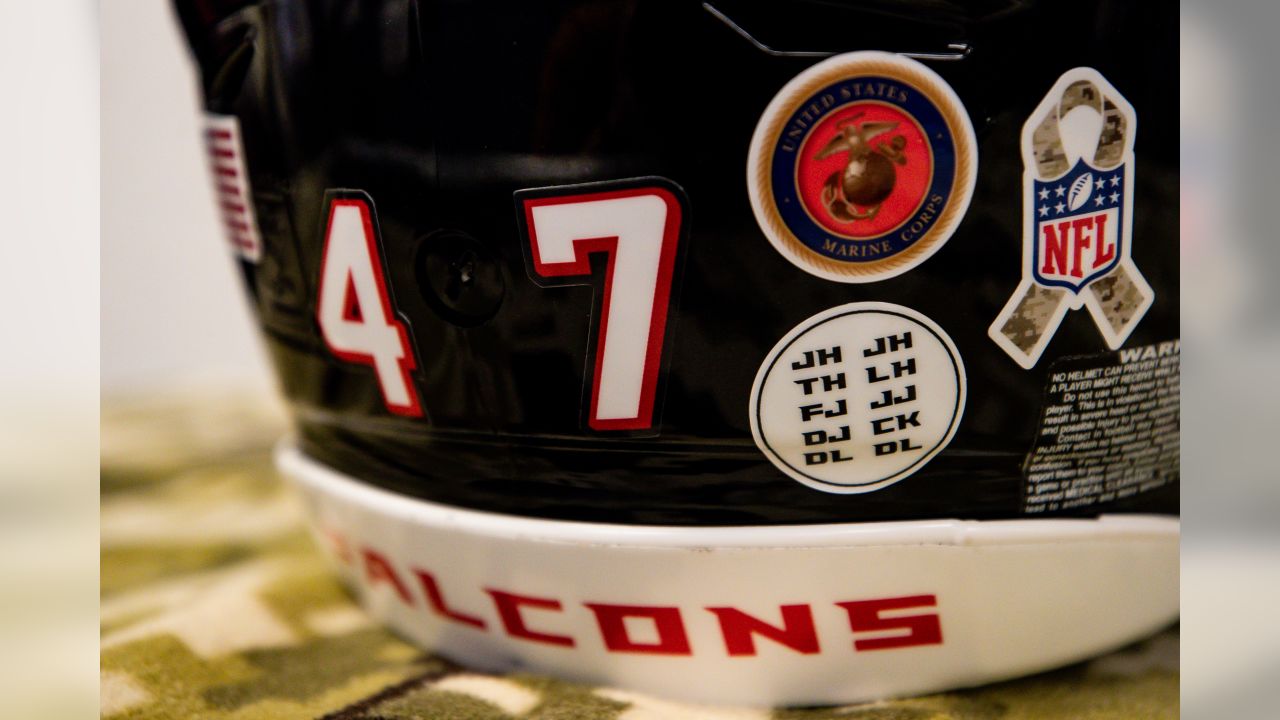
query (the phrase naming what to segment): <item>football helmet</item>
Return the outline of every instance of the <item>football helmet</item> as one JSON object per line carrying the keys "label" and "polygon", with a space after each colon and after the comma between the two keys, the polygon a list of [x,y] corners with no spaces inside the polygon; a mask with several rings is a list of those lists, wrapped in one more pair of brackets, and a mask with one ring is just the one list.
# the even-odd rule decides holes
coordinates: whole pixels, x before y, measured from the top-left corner
{"label": "football helmet", "polygon": [[527,668],[693,700],[749,704],[846,702],[972,685],[1066,664],[1132,641],[1174,620],[1178,606],[1178,101],[1176,16],[1132,4],[1021,2],[789,2],[600,0],[541,3],[408,0],[178,0],[177,9],[200,70],[215,198],[295,426],[277,459],[306,497],[318,540],[371,613],[421,645],[481,669]]}

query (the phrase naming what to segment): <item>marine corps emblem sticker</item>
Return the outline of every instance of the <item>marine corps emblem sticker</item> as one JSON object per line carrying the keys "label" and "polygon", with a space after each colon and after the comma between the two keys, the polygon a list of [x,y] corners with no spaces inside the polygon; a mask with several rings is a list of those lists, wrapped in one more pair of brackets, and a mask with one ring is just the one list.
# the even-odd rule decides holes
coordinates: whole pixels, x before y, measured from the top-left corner
{"label": "marine corps emblem sticker", "polygon": [[1082,67],[1071,70],[1061,76],[1024,125],[1021,138],[1024,167],[1023,198],[1023,279],[988,331],[991,338],[1023,368],[1034,367],[1067,311],[1087,307],[1110,350],[1120,347],[1154,300],[1153,291],[1130,259],[1136,115],[1124,97],[1096,70]]}
{"label": "marine corps emblem sticker", "polygon": [[767,238],[786,259],[807,272],[829,280],[851,283],[874,282],[904,273],[936,252],[953,232],[968,207],[976,177],[977,153],[972,125],[958,97],[942,78],[919,62],[890,53],[866,51],[838,55],[812,66],[788,82],[767,107],[752,136],[748,164],[748,189],[755,217]]}

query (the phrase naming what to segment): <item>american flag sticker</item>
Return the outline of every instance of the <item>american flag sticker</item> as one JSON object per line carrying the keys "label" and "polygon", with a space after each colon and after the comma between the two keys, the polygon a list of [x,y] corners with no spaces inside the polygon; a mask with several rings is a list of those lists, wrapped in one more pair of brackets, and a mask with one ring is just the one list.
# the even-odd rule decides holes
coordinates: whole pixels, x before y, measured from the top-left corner
{"label": "american flag sticker", "polygon": [[252,263],[260,262],[262,250],[261,239],[253,206],[251,188],[245,160],[238,117],[206,113],[205,138],[218,207],[229,243],[240,257]]}

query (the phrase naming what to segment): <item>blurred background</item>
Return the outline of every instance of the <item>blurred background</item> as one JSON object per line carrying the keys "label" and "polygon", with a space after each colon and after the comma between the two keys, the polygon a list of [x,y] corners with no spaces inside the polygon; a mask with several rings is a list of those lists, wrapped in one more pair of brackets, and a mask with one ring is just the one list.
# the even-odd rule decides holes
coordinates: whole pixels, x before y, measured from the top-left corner
{"label": "blurred background", "polygon": [[4,307],[0,358],[0,584],[0,716],[18,718],[86,717],[96,706],[97,515],[99,242],[98,23],[93,3],[53,1],[0,3],[0,202],[4,233],[0,245],[0,306]]}
{"label": "blurred background", "polygon": [[200,133],[202,126],[196,71],[167,0],[108,0],[101,6],[102,67],[102,381],[104,397],[119,401],[164,391],[187,393],[228,390],[274,397],[265,359],[215,211]]}
{"label": "blurred background", "polygon": [[[0,715],[26,718],[92,716],[97,694],[97,492],[99,397],[102,412],[208,394],[241,393],[273,403],[274,391],[217,223],[198,138],[198,105],[193,70],[164,0],[6,2],[0,10],[0,97],[4,97],[0,206],[8,221],[0,279],[8,341],[0,359],[0,568],[7,580],[0,584]],[[1280,23],[1280,2],[1191,0],[1182,4],[1182,203],[1184,381],[1183,708],[1184,717],[1271,718],[1280,704],[1280,625],[1271,614],[1280,604],[1280,476],[1272,453],[1280,427],[1280,244],[1272,225],[1273,194],[1280,185],[1280,52],[1271,36]]]}
{"label": "blurred background", "polygon": [[[194,72],[167,2],[159,0],[44,0],[0,3],[0,164],[0,210],[6,219],[0,271],[0,298],[5,306],[4,349],[0,354],[0,577],[0,718],[94,718],[98,710],[99,482],[100,417],[202,397],[250,396],[273,406],[276,396],[215,216],[198,135],[198,106]],[[128,453],[128,438],[105,438],[100,445]]]}
{"label": "blurred background", "polygon": [[1280,246],[1274,224],[1275,191],[1280,185],[1280,80],[1280,50],[1274,40],[1274,29],[1280,26],[1280,3],[1258,1],[1193,2],[1182,4],[1181,106],[1183,393],[1182,689],[1184,718],[1273,718],[1280,703],[1280,624],[1272,615],[1280,604],[1280,478],[1274,453],[1280,425]]}

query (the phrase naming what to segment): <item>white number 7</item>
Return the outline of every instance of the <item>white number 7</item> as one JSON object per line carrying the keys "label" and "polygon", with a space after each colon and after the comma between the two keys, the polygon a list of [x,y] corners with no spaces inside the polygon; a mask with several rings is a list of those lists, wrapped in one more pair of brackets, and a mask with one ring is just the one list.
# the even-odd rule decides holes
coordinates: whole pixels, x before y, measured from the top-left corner
{"label": "white number 7", "polygon": [[394,414],[415,417],[422,416],[421,404],[409,373],[417,366],[404,324],[395,315],[384,276],[371,204],[366,197],[341,196],[330,199],[318,295],[317,318],[323,338],[332,353],[342,360],[369,365],[374,368],[385,406]]}
{"label": "white number 7", "polygon": [[533,270],[540,285],[584,284],[580,278],[591,276],[590,253],[606,253],[607,261],[600,323],[597,336],[588,425],[594,430],[640,430],[654,427],[654,406],[682,219],[681,204],[672,190],[659,185],[635,185],[628,188],[594,192],[580,192],[580,188],[563,188],[565,195],[550,195],[538,190],[536,198],[522,193],[519,200],[524,228],[530,245]]}

